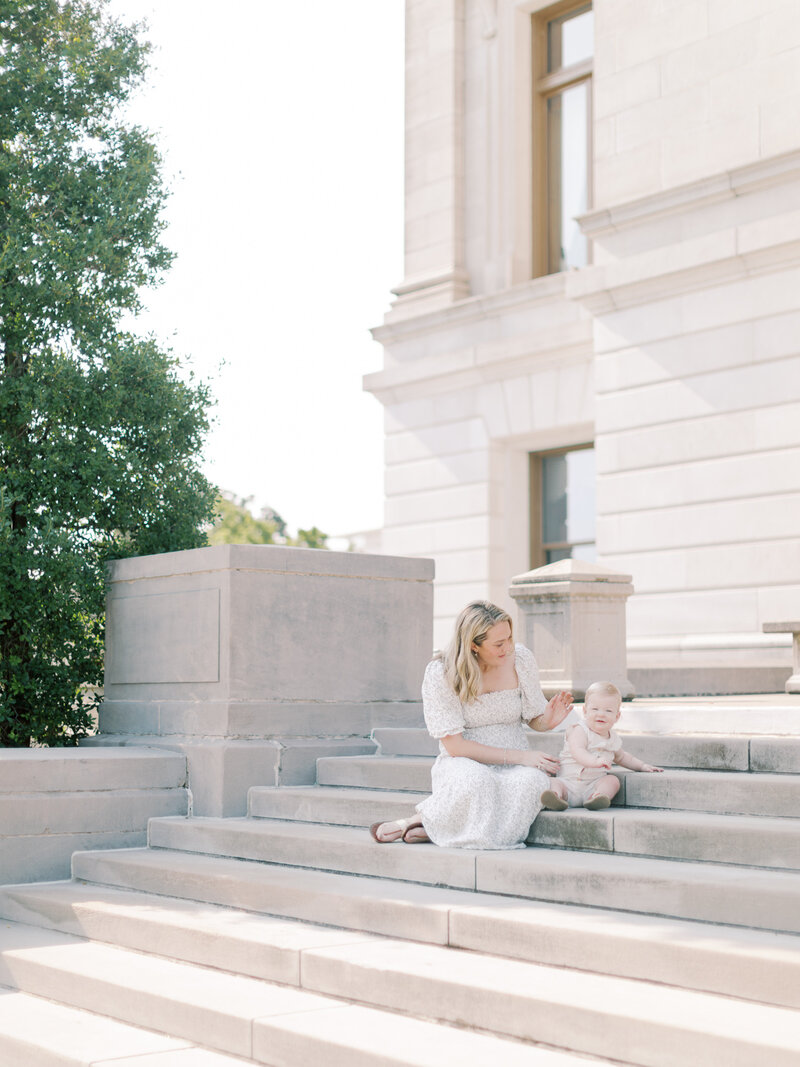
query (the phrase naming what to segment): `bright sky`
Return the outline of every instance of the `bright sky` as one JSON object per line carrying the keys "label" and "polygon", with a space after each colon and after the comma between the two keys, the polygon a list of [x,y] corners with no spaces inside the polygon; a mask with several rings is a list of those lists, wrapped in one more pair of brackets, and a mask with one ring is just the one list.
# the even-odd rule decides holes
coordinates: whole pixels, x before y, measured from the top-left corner
{"label": "bright sky", "polygon": [[155,50],[150,81],[131,109],[131,118],[157,132],[172,188],[166,243],[179,255],[163,286],[145,296],[150,310],[144,323],[190,362],[196,374],[212,381],[217,423],[206,450],[205,472],[220,487],[276,508],[292,529],[314,525],[335,536],[382,525],[382,407],[361,388],[361,375],[381,367],[381,349],[367,331],[380,322],[402,270],[403,0],[305,0],[301,3],[266,0],[111,0],[111,11],[127,21],[147,20]]}

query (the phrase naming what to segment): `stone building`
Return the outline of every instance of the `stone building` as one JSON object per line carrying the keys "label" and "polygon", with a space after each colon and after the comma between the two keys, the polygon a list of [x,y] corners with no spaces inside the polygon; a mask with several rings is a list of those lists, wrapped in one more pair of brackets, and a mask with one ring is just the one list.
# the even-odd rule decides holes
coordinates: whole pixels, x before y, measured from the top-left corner
{"label": "stone building", "polygon": [[628,604],[629,661],[641,692],[781,690],[791,663],[789,635],[763,634],[762,623],[799,617],[800,574],[800,4],[774,0],[406,0],[405,274],[383,323],[372,332],[385,349],[384,368],[364,381],[385,407],[387,499],[382,551],[436,559],[436,642],[445,640],[456,612],[470,598],[481,595],[508,605],[509,577],[570,555],[632,575],[636,592]]}

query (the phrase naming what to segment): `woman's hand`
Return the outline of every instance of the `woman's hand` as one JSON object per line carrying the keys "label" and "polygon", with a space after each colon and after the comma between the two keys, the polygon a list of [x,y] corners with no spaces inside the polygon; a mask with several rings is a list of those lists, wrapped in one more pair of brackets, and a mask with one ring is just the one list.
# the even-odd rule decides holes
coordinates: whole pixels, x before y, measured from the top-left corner
{"label": "woman's hand", "polygon": [[530,751],[520,753],[520,765],[532,767],[543,771],[549,775],[553,776],[557,775],[560,767],[560,763],[558,759],[544,752],[537,750],[528,750]]}
{"label": "woman's hand", "polygon": [[561,691],[551,698],[547,705],[546,710],[537,718],[538,730],[551,730],[560,724],[573,709],[573,698],[571,692]]}

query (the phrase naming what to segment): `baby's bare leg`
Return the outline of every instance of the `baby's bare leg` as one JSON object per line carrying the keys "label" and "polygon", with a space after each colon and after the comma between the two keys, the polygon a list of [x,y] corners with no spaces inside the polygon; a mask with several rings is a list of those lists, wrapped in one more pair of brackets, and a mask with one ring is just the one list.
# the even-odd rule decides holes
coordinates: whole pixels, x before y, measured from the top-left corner
{"label": "baby's bare leg", "polygon": [[589,798],[584,802],[584,806],[591,809],[595,809],[608,806],[613,798],[619,790],[620,786],[620,780],[614,775],[609,775],[604,776],[596,782]]}
{"label": "baby's bare leg", "polygon": [[558,778],[554,778],[551,782],[549,788],[542,793],[540,799],[543,807],[548,810],[555,811],[565,810],[567,806],[567,791],[565,783]]}

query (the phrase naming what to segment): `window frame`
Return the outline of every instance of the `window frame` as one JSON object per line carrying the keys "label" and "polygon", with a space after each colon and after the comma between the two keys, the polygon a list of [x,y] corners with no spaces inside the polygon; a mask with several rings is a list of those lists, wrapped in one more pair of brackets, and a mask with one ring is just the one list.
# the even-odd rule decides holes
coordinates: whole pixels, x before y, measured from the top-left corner
{"label": "window frame", "polygon": [[[550,252],[555,224],[560,225],[560,191],[557,211],[552,208],[548,172],[549,160],[547,107],[550,98],[579,83],[588,82],[587,103],[587,158],[589,162],[587,180],[587,211],[593,207],[593,104],[592,83],[594,64],[593,58],[581,61],[552,73],[548,72],[548,26],[554,20],[570,13],[593,9],[594,5],[586,0],[564,0],[531,13],[531,80],[532,102],[531,118],[532,152],[532,238],[531,258],[533,278],[562,272],[550,269]],[[592,263],[592,243],[587,240],[587,263]]]}
{"label": "window frame", "polygon": [[529,463],[530,539],[529,552],[531,570],[546,565],[547,550],[586,544],[596,544],[596,533],[594,541],[554,542],[544,542],[543,482],[543,466],[542,461],[545,457],[556,456],[595,448],[595,442],[590,441],[529,453]]}

